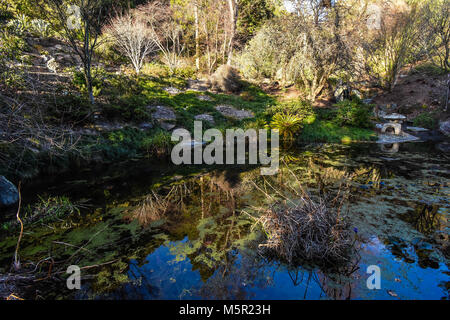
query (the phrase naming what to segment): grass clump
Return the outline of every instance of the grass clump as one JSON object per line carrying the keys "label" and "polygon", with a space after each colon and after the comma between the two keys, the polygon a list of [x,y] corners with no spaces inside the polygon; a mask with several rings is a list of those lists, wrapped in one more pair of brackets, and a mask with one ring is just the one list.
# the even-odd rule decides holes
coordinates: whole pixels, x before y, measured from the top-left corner
{"label": "grass clump", "polygon": [[[23,217],[22,218],[24,225],[29,225],[37,223],[51,223],[63,218],[72,214],[80,214],[80,210],[84,207],[79,203],[72,203],[69,198],[64,196],[60,197],[51,197],[47,199],[40,197],[38,202],[25,208]],[[16,220],[4,223],[1,229],[8,231],[18,226],[18,223]]]}

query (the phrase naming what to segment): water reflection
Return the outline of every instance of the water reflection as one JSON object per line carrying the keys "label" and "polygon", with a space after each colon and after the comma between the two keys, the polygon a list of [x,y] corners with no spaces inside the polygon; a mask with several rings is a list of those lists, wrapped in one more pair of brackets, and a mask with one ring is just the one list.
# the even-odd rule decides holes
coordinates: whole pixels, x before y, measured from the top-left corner
{"label": "water reflection", "polygon": [[[333,272],[306,265],[290,267],[262,256],[257,247],[266,237],[242,211],[267,205],[265,196],[255,188],[253,182],[266,191],[258,168],[221,168],[209,173],[202,173],[161,184],[156,189],[151,181],[135,183],[124,174],[119,180],[108,179],[106,183],[118,186],[109,191],[106,201],[97,212],[85,217],[80,227],[63,231],[66,242],[84,246],[104,221],[108,220],[107,236],[92,242],[86,248],[98,256],[110,255],[126,264],[126,268],[119,271],[128,278],[126,282],[114,287],[87,286],[85,297],[133,299],[401,299],[448,298],[449,277],[448,262],[448,216],[449,200],[448,182],[450,166],[447,155],[440,153],[434,147],[421,144],[402,144],[393,160],[387,157],[375,144],[367,145],[339,146],[334,145],[308,146],[290,153],[279,175],[265,181],[284,191],[288,191],[292,182],[289,170],[294,171],[311,192],[322,193],[333,191],[342,179],[351,178],[351,196],[347,211],[353,228],[357,229],[361,248],[360,257],[351,264]],[[366,286],[366,268],[370,265],[379,265],[383,271],[382,291],[369,291]],[[35,244],[24,242],[23,252],[31,251],[36,255]],[[99,190],[87,190],[93,194],[106,194],[104,184],[97,184]],[[50,247],[42,243],[42,256],[47,257]],[[101,272],[115,274],[119,272],[105,268]],[[52,231],[51,237],[56,237],[58,231]],[[7,251],[4,256],[10,261],[10,255]],[[390,295],[388,291],[397,293],[397,297]]]}

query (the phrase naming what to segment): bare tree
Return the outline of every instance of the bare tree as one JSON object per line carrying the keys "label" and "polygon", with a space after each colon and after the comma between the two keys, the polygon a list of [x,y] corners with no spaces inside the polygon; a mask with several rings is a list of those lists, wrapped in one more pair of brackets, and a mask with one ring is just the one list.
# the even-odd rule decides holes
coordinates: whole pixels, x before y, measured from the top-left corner
{"label": "bare tree", "polygon": [[178,68],[180,64],[181,56],[185,49],[185,44],[183,40],[184,32],[181,22],[176,16],[171,6],[161,2],[155,1],[137,8],[143,20],[145,20],[151,30],[152,40],[163,56],[163,61],[169,68],[172,73]]}
{"label": "bare tree", "polygon": [[136,15],[134,10],[125,14],[120,13],[112,19],[108,26],[104,30],[104,32],[112,36],[119,49],[131,62],[137,74],[139,74],[145,59],[148,55],[157,51],[158,47],[154,40],[155,38],[152,28],[151,29],[141,15]]}
{"label": "bare tree", "polygon": [[47,17],[47,20],[56,22],[57,29],[62,30],[64,36],[74,51],[81,59],[88,93],[91,104],[94,105],[95,101],[93,90],[92,65],[95,49],[99,44],[98,39],[101,32],[103,13],[103,0],[71,0],[67,1],[59,0],[42,0],[51,10],[42,7],[42,14]]}

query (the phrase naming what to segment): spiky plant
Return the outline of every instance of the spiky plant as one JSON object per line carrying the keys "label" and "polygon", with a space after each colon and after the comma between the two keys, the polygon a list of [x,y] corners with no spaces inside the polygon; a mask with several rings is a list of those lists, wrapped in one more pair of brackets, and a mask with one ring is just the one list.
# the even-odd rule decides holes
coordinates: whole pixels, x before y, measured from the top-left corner
{"label": "spiky plant", "polygon": [[273,117],[271,124],[272,129],[280,131],[279,133],[283,140],[288,141],[292,141],[295,134],[301,130],[303,126],[303,119],[299,116],[288,113],[276,113]]}

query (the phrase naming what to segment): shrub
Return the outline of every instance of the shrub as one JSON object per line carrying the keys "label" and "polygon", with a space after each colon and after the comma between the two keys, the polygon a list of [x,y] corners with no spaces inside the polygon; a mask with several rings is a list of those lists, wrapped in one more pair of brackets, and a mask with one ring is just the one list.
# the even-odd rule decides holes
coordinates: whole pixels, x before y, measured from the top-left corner
{"label": "shrub", "polygon": [[238,92],[242,89],[243,85],[241,78],[239,74],[239,71],[232,67],[227,65],[223,65],[218,68],[216,72],[212,75],[210,80],[212,88],[220,92],[234,92],[234,93]]}
{"label": "shrub", "polygon": [[194,79],[196,78],[197,72],[196,68],[193,66],[183,66],[176,69],[175,70],[174,75],[177,77],[185,78],[185,79],[189,78]]}
{"label": "shrub", "polygon": [[[100,67],[92,69],[92,74],[93,78],[92,82],[93,90],[94,97],[99,96],[102,90],[102,86],[104,81],[107,77],[107,73],[106,72],[103,68]],[[73,73],[73,77],[72,81],[73,85],[77,87],[80,91],[82,93],[87,93],[87,88],[85,76],[83,72],[81,71],[76,71]]]}
{"label": "shrub", "polygon": [[303,119],[299,116],[288,113],[277,113],[273,118],[271,125],[272,129],[278,130],[282,138],[286,141],[292,141],[295,134],[299,132],[303,125]]}
{"label": "shrub", "polygon": [[352,100],[345,100],[337,104],[336,107],[338,108],[335,120],[333,121],[337,124],[341,126],[349,126],[363,128],[371,128],[372,124],[370,121],[372,114],[373,110],[373,106],[363,104],[359,99],[355,98]]}
{"label": "shrub", "polygon": [[[261,225],[267,237],[267,241],[259,246],[266,255],[273,256],[291,265],[295,265],[306,262],[325,267],[333,267],[349,263],[356,252],[354,233],[350,229],[348,221],[342,214],[342,209],[347,199],[346,190],[345,181],[341,186],[337,196],[325,195],[314,197],[310,194],[300,185],[290,187],[295,194],[296,199],[290,200],[292,196],[284,195],[282,190],[273,190],[284,198],[280,201],[276,201],[273,195],[265,194],[272,203],[269,208],[259,208],[260,212],[263,212],[262,216],[257,220]],[[300,182],[299,177],[295,179]]]}
{"label": "shrub", "polygon": [[160,78],[165,78],[169,76],[170,74],[170,68],[164,65],[152,62],[150,63],[145,63],[141,71],[142,74]]}
{"label": "shrub", "polygon": [[314,117],[314,113],[313,109],[311,105],[308,101],[298,100],[291,100],[291,101],[279,103],[268,108],[266,112],[270,116],[274,115],[278,113],[287,113],[295,115],[304,119],[310,119]]}
{"label": "shrub", "polygon": [[155,154],[159,156],[170,154],[171,149],[173,145],[171,138],[171,134],[166,131],[159,130],[152,136],[143,140],[142,146],[147,152],[151,154]]}
{"label": "shrub", "polygon": [[436,122],[434,118],[432,113],[423,113],[419,115],[413,120],[413,122],[414,126],[419,127],[427,128],[428,129],[432,129],[436,126]]}
{"label": "shrub", "polygon": [[35,19],[30,22],[30,30],[33,35],[43,38],[46,38],[50,36],[51,32],[50,25],[47,21],[40,19]]}

